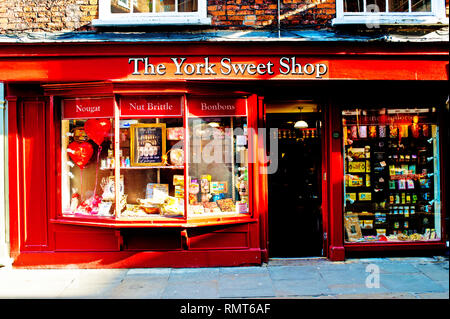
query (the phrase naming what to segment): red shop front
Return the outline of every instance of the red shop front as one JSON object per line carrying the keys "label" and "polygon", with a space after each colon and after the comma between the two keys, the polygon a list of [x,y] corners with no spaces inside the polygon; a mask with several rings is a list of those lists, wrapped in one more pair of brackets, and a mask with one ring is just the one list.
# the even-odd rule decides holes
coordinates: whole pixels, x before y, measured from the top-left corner
{"label": "red shop front", "polygon": [[326,256],[332,260],[343,260],[348,251],[443,249],[446,241],[444,163],[447,124],[442,120],[446,99],[444,87],[448,78],[448,51],[439,45],[430,45],[426,52],[413,45],[385,47],[375,44],[362,45],[349,57],[344,44],[280,44],[254,43],[246,46],[245,56],[239,43],[191,43],[181,46],[171,43],[89,43],[51,44],[1,45],[0,75],[5,82],[8,107],[9,216],[10,250],[15,266],[111,268],[134,267],[189,267],[262,264],[272,257]]}

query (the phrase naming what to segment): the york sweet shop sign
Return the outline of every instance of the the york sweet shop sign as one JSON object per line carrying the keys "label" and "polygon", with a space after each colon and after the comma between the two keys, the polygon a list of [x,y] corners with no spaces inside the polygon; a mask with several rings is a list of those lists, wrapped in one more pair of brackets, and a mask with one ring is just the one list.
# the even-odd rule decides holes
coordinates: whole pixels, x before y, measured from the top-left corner
{"label": "the york sweet shop sign", "polygon": [[129,57],[128,60],[131,70],[131,76],[151,78],[157,77],[180,78],[244,78],[248,79],[255,78],[259,79],[282,78],[296,78],[317,79],[328,78],[328,62],[312,59],[284,56],[286,57],[261,57],[249,59],[244,57],[173,57],[166,59],[146,57]]}

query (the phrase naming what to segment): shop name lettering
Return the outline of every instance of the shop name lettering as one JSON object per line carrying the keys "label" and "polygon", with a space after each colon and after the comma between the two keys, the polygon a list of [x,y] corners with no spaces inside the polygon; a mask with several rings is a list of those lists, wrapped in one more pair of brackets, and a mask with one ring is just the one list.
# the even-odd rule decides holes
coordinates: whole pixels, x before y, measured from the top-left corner
{"label": "shop name lettering", "polygon": [[[231,58],[225,57],[221,59],[219,64],[210,62],[209,58],[205,57],[203,63],[188,63],[187,58],[170,58],[175,68],[173,75],[178,76],[208,76],[223,75],[227,76],[262,75],[285,75],[304,76],[320,78],[328,72],[328,68],[326,64],[322,63],[298,63],[295,57],[281,57],[277,69],[271,61],[257,64],[253,63],[233,63]],[[165,63],[153,64],[147,56],[143,58],[129,58],[127,63],[133,66],[133,71],[132,75],[141,75],[164,76],[167,72],[167,67]]]}

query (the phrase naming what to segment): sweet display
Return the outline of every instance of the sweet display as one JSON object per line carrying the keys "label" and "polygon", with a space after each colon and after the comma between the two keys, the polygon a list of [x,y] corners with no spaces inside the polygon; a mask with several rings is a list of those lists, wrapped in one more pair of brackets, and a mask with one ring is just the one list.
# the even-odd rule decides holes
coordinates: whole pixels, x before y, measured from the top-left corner
{"label": "sweet display", "polygon": [[380,109],[376,110],[343,110],[344,174],[344,188],[345,200],[344,221],[346,240],[350,242],[385,241],[407,241],[430,240],[439,238],[440,216],[439,180],[439,163],[436,154],[438,147],[438,130],[435,121],[436,114],[430,109],[415,110],[389,109]]}
{"label": "sweet display", "polygon": [[[163,119],[139,119],[128,126],[123,125],[121,130],[120,155],[131,159],[131,166],[121,166],[121,174],[125,176],[124,191],[128,195],[125,209],[118,214],[118,218],[152,218],[167,217],[171,218],[184,217],[184,199],[185,195],[184,170],[184,156],[183,145],[184,131],[181,118],[167,120]],[[150,152],[146,151],[146,145],[150,146]],[[142,150],[140,145],[144,145]]]}
{"label": "sweet display", "polygon": [[[246,116],[203,118],[195,118],[189,119],[187,134],[180,104],[180,112],[166,118],[153,116],[151,112],[138,113],[134,106],[127,110],[128,104],[122,102],[120,114],[127,116],[116,122],[111,118],[81,119],[62,119],[61,124],[62,141],[61,147],[62,151],[62,215],[68,216],[134,220],[216,216],[245,214],[249,212],[248,187],[248,142]],[[308,132],[308,136],[313,136],[315,132]],[[188,154],[184,148],[189,145]]]}

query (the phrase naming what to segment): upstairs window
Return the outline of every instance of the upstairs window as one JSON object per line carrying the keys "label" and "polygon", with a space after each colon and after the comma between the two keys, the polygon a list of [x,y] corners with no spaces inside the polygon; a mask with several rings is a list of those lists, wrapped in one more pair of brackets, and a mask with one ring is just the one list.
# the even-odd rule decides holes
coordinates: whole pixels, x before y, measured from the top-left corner
{"label": "upstairs window", "polygon": [[365,0],[367,1],[359,0],[344,0],[344,12],[364,12],[368,13],[375,12],[431,12],[431,4],[432,0]]}
{"label": "upstairs window", "polygon": [[206,4],[206,0],[99,0],[99,18],[93,21],[93,26],[121,26],[152,25],[197,25],[210,24],[210,20],[207,16]]}
{"label": "upstairs window", "polygon": [[448,18],[446,18],[444,0],[337,0],[336,5],[336,17],[333,21],[333,25],[346,24],[365,24],[369,27],[377,27],[378,25],[415,24],[444,24],[448,25]]}

